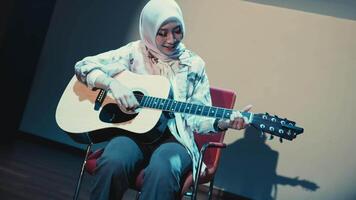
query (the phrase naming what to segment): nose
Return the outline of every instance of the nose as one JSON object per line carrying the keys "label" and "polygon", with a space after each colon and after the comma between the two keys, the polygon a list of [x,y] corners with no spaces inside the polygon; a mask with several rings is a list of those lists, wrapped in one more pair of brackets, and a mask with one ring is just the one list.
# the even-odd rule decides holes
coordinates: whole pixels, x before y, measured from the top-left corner
{"label": "nose", "polygon": [[174,33],[170,32],[169,31],[167,38],[167,43],[170,44],[174,44],[176,42],[176,38]]}

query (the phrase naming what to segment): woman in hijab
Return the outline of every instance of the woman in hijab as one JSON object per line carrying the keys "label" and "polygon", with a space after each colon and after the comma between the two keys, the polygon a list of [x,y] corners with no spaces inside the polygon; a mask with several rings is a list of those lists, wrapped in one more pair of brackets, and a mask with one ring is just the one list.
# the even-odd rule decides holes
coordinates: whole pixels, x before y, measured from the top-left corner
{"label": "woman in hijab", "polygon": [[[141,39],[130,43],[118,49],[93,56],[87,57],[75,64],[75,72],[79,80],[84,83],[90,88],[96,87],[110,91],[120,107],[130,111],[134,110],[139,105],[131,89],[122,84],[119,79],[112,78],[125,70],[140,74],[153,74],[167,77],[171,85],[172,97],[178,101],[208,105],[212,105],[209,90],[209,84],[204,62],[198,55],[187,49],[181,41],[185,35],[185,26],[181,9],[174,0],[150,0],[141,11],[139,28]],[[162,199],[166,200],[178,198],[181,180],[185,173],[192,170],[195,175],[199,152],[194,140],[193,132],[199,132],[203,133],[220,131],[228,128],[241,129],[247,125],[247,121],[241,118],[239,113],[234,113],[230,120],[222,120],[178,113],[174,113],[174,117],[162,114],[157,125],[150,131],[163,133],[162,137],[150,144],[144,144],[129,136],[120,135],[110,140],[98,162],[97,173],[97,178],[92,191],[91,199],[121,199],[130,184],[134,183],[137,173],[144,168],[144,180],[141,192],[140,199],[151,200]]]}

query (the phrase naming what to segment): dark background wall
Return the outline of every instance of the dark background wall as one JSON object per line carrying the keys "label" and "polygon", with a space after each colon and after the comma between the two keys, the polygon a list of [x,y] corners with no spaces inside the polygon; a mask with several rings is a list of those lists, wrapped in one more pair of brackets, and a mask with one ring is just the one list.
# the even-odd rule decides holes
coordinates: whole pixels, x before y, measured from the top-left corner
{"label": "dark background wall", "polygon": [[48,0],[44,1],[38,0],[29,1],[23,0],[5,0],[0,2],[0,49],[2,77],[1,79],[2,85],[1,105],[4,119],[2,123],[1,139],[0,141],[6,143],[11,142],[14,137],[17,133],[18,129],[29,93],[36,69],[42,46],[50,21],[53,10],[56,0]]}
{"label": "dark background wall", "polygon": [[132,25],[138,22],[139,13],[143,5],[140,0],[126,2],[114,0],[100,1],[94,1],[76,0],[74,1],[58,1],[55,6],[37,65],[37,70],[33,75],[34,79],[32,83],[31,94],[28,99],[20,127],[22,131],[52,140],[82,148],[83,146],[75,142],[57,126],[55,119],[55,111],[59,100],[67,84],[74,74],[74,66],[76,62],[82,59],[86,56],[93,55],[120,47],[132,39],[128,35]]}

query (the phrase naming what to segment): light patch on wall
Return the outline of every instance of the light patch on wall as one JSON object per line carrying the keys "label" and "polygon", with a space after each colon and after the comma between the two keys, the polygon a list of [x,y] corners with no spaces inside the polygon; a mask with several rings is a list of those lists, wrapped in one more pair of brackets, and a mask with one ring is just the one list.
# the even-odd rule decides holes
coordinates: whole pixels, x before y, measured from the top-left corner
{"label": "light patch on wall", "polygon": [[312,0],[314,1],[306,0],[297,0],[299,1],[291,0],[247,0],[248,2],[252,2],[280,7],[298,10],[324,15],[333,16],[339,18],[343,18],[347,19],[356,20],[356,1],[352,0],[340,0],[336,1],[332,0]]}

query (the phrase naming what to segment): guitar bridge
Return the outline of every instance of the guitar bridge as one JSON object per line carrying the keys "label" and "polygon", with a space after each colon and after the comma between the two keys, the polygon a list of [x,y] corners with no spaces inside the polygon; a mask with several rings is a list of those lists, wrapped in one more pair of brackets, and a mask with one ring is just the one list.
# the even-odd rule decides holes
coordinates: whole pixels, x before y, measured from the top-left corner
{"label": "guitar bridge", "polygon": [[96,98],[94,106],[94,110],[98,111],[102,105],[103,102],[107,94],[107,91],[103,89],[100,89],[100,90]]}

